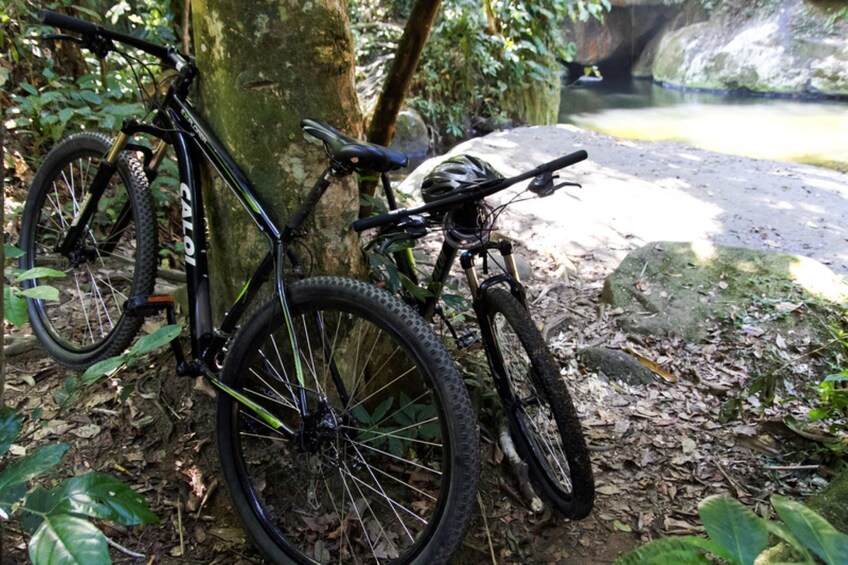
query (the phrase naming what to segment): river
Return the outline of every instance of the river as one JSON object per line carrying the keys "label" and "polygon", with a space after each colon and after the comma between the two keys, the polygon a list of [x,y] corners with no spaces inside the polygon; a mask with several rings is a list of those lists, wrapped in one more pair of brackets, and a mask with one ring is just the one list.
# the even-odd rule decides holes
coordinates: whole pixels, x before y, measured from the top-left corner
{"label": "river", "polygon": [[558,121],[623,138],[646,140],[671,140],[684,142],[704,149],[759,158],[797,162],[825,166],[848,172],[848,102],[815,101],[691,92],[662,88],[648,80],[606,80],[586,85],[564,88]]}

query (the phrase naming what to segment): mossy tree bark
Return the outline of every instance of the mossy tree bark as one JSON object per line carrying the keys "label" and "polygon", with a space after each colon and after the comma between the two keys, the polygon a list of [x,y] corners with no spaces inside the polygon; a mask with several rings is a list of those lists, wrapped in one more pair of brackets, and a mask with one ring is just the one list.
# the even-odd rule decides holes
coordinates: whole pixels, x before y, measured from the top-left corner
{"label": "mossy tree bark", "polygon": [[[280,226],[294,212],[327,163],[322,146],[305,138],[299,124],[304,117],[322,119],[355,137],[360,136],[361,118],[355,93],[353,45],[344,0],[242,2],[238,0],[195,0],[192,4],[194,47],[200,72],[199,99],[211,126],[256,188],[257,196]],[[221,282],[212,287],[218,301],[215,310],[220,312],[221,300],[229,303],[267,248],[266,242],[228,189],[217,179],[204,193],[208,216],[211,270]],[[332,184],[309,223],[309,244],[313,258],[312,272],[358,274],[363,273],[357,240],[349,225],[357,216],[359,199],[353,178],[349,178]]]}

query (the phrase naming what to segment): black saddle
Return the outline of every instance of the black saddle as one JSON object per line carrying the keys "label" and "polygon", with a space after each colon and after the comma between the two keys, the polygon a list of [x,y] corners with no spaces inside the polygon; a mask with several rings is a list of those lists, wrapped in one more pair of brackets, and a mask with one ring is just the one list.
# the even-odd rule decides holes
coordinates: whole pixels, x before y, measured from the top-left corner
{"label": "black saddle", "polygon": [[350,138],[331,126],[311,119],[305,119],[300,123],[305,132],[323,141],[332,157],[334,166],[345,172],[386,172],[406,167],[408,163],[408,156],[378,145],[360,141]]}

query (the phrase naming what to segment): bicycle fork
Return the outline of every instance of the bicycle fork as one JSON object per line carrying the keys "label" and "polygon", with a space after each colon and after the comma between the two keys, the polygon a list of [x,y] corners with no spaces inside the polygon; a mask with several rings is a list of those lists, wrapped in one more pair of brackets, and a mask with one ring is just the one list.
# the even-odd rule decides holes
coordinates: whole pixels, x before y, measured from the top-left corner
{"label": "bicycle fork", "polygon": [[[508,285],[511,293],[526,308],[526,295],[518,273],[513,253],[513,246],[511,242],[505,240],[496,242],[489,242],[483,245],[464,252],[460,258],[460,265],[464,272],[471,292],[472,300],[475,305],[481,300],[487,290],[494,285],[503,283]],[[488,251],[494,249],[498,250],[503,260],[506,272],[489,277],[481,283],[478,278],[475,266],[475,260],[478,255],[483,257],[483,264],[484,274],[488,273]]]}

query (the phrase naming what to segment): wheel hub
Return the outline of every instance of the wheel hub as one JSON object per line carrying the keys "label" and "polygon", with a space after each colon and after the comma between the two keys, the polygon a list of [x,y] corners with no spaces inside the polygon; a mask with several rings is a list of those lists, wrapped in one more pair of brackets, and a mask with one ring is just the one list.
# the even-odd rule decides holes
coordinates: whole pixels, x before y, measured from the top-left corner
{"label": "wheel hub", "polygon": [[323,402],[317,408],[304,417],[298,440],[301,449],[310,453],[317,453],[327,447],[335,444],[341,432],[341,421],[339,417],[329,404]]}

